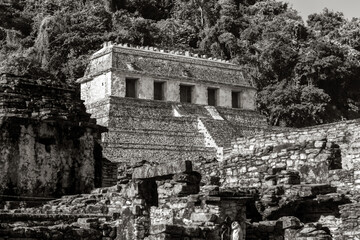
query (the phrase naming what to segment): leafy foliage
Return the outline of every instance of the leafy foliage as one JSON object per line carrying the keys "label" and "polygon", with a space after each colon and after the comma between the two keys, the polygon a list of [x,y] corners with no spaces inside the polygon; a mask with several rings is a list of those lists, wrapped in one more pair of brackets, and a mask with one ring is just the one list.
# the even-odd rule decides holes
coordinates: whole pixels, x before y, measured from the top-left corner
{"label": "leafy foliage", "polygon": [[[0,13],[0,61],[5,60],[17,53],[26,57],[60,79],[71,82],[83,75],[89,57],[105,41],[153,46],[171,49],[181,49],[223,58],[244,66],[252,77],[258,88],[258,109],[266,115],[272,125],[303,126],[347,118],[359,117],[360,98],[357,90],[360,86],[360,23],[359,19],[346,20],[342,13],[327,10],[310,15],[306,26],[298,14],[285,3],[273,0],[87,0],[80,1],[62,0],[19,1],[19,4],[2,9]],[[13,39],[9,40],[9,28],[20,33],[16,35],[12,32]]]}
{"label": "leafy foliage", "polygon": [[298,127],[316,124],[323,123],[323,119],[320,117],[325,115],[326,107],[330,99],[330,97],[322,90],[311,85],[307,86],[301,85],[297,86],[289,85],[284,85],[284,83],[279,85],[270,85],[265,88],[259,94],[259,108],[261,112],[267,116],[271,124],[276,125],[293,126]]}

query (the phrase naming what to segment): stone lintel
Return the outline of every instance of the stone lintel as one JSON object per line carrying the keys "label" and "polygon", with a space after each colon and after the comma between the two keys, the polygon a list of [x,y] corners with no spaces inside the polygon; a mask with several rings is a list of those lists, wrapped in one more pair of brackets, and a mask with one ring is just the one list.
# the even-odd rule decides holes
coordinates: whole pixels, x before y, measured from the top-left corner
{"label": "stone lintel", "polygon": [[134,169],[134,171],[132,177],[134,179],[142,179],[160,177],[177,174],[182,173],[188,173],[192,172],[192,162],[190,161],[177,161],[173,162],[165,163],[154,166],[145,165]]}

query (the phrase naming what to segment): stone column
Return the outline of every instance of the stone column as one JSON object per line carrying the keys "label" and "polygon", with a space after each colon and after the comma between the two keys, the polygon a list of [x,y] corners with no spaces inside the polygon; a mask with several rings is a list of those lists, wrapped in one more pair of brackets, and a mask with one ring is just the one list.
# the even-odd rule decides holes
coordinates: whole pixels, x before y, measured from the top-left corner
{"label": "stone column", "polygon": [[179,82],[169,81],[168,80],[165,84],[165,97],[166,101],[180,102],[180,89]]}
{"label": "stone column", "polygon": [[254,89],[243,89],[245,90],[241,91],[240,97],[241,107],[243,109],[251,110],[255,110],[256,108],[256,90]]}
{"label": "stone column", "polygon": [[192,98],[194,104],[207,105],[207,87],[203,85],[196,85],[193,87]]}
{"label": "stone column", "polygon": [[152,78],[146,77],[142,77],[142,78],[138,80],[138,86],[137,84],[138,90],[137,89],[138,97],[138,98],[143,99],[153,100],[154,84],[154,82]]}
{"label": "stone column", "polygon": [[125,97],[126,90],[125,81],[125,77],[120,74],[121,73],[113,72],[111,78],[111,96],[121,97]]}
{"label": "stone column", "polygon": [[221,87],[218,91],[218,106],[225,107],[232,107],[231,94],[231,89],[226,87]]}

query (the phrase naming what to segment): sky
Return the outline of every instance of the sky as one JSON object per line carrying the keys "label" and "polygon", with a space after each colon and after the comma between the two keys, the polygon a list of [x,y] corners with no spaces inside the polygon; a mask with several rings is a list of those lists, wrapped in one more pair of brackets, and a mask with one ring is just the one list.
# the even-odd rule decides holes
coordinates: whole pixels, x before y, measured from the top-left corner
{"label": "sky", "polygon": [[307,16],[313,13],[317,13],[322,11],[326,7],[330,10],[342,12],[344,13],[345,18],[351,19],[354,17],[360,18],[360,0],[281,0],[281,1],[290,3],[293,9],[297,10],[302,17],[305,22],[307,20]]}

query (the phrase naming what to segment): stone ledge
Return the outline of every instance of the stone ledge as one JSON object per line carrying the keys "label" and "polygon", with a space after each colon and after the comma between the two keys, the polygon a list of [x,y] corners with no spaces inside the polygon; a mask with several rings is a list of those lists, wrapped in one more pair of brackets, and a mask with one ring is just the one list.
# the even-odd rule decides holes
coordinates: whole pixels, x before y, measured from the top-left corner
{"label": "stone ledge", "polygon": [[12,213],[0,213],[0,220],[1,222],[10,221],[40,221],[55,220],[53,221],[60,220],[64,220],[77,221],[78,218],[101,218],[112,219],[112,216],[106,215],[85,214],[84,215],[80,214],[44,214]]}
{"label": "stone ledge", "polygon": [[172,175],[180,173],[188,173],[192,172],[192,162],[190,161],[175,161],[177,162],[172,162],[156,165],[158,166],[150,166],[146,165],[141,167],[135,168],[132,177],[134,179],[139,179],[152,178],[165,176]]}
{"label": "stone ledge", "polygon": [[113,149],[117,150],[130,149],[140,149],[153,150],[174,151],[180,152],[185,151],[208,152],[211,151],[216,151],[212,149],[214,148],[208,147],[189,146],[181,145],[166,145],[144,144],[124,143],[113,143],[103,142],[103,145],[104,149]]}

